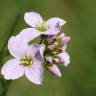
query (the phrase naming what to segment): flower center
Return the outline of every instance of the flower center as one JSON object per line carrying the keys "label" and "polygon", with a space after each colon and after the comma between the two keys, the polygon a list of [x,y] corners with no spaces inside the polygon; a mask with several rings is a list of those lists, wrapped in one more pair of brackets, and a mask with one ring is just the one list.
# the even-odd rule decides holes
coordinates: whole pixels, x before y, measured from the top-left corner
{"label": "flower center", "polygon": [[37,29],[42,32],[43,32],[47,31],[48,27],[46,26],[45,21],[40,23],[39,24],[36,28]]}
{"label": "flower center", "polygon": [[24,66],[29,66],[33,64],[33,61],[31,57],[28,57],[26,56],[21,59],[21,64]]}

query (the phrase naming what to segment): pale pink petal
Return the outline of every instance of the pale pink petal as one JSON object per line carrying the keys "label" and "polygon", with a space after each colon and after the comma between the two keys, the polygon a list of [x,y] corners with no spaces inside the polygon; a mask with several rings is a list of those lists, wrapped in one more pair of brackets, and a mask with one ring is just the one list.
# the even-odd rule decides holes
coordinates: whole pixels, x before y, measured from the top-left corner
{"label": "pale pink petal", "polygon": [[61,73],[58,67],[54,64],[50,66],[48,66],[48,70],[57,77],[61,77]]}
{"label": "pale pink petal", "polygon": [[13,79],[17,79],[24,75],[24,68],[21,64],[20,66],[20,61],[16,59],[12,59],[8,61],[3,65],[3,66],[1,70],[1,74],[5,76],[3,77],[8,80],[10,79],[15,80]]}
{"label": "pale pink petal", "polygon": [[66,44],[70,41],[70,37],[69,36],[65,36],[67,37],[62,38],[60,42],[62,44],[60,45],[65,45]]}
{"label": "pale pink petal", "polygon": [[60,59],[61,65],[68,66],[68,65],[70,62],[70,57],[68,53],[67,52],[63,52],[58,55]]}
{"label": "pale pink petal", "polygon": [[67,44],[66,44],[62,47],[63,51],[66,51],[67,47]]}
{"label": "pale pink petal", "polygon": [[33,12],[26,12],[24,16],[24,19],[27,24],[33,27],[36,27],[39,23],[43,22],[43,20],[39,13]]}
{"label": "pale pink petal", "polygon": [[45,49],[45,45],[43,44],[40,45],[38,45],[39,50],[38,51],[35,56],[35,58],[36,58],[41,61],[44,60],[44,55],[43,57]]}
{"label": "pale pink petal", "polygon": [[47,47],[52,51],[56,49],[55,48],[58,46],[56,44],[52,44]]}
{"label": "pale pink petal", "polygon": [[34,28],[28,28],[24,29],[21,31],[19,35],[23,38],[23,41],[27,43],[36,38],[40,36],[41,34],[39,31]]}
{"label": "pale pink petal", "polygon": [[57,39],[61,39],[60,40],[61,45],[65,45],[66,44],[70,41],[70,37],[69,36],[65,36],[65,34],[63,33],[57,37],[59,38]]}
{"label": "pale pink petal", "polygon": [[48,35],[47,38],[48,43],[52,43],[54,40],[54,38],[55,40],[57,35]]}
{"label": "pale pink petal", "polygon": [[36,84],[42,84],[43,78],[43,73],[44,71],[43,66],[40,61],[34,61],[34,65],[33,63],[32,66],[26,68],[25,73],[25,75],[28,79],[29,80],[33,83]]}
{"label": "pale pink petal", "polygon": [[29,45],[27,49],[27,56],[29,56],[34,57],[39,50],[39,45],[35,44],[31,44],[33,45]]}
{"label": "pale pink petal", "polygon": [[56,35],[60,32],[60,28],[58,27],[53,27],[51,26],[47,31],[43,32],[42,33],[42,34],[47,35]]}
{"label": "pale pink petal", "polygon": [[39,48],[41,57],[43,58],[43,54],[45,50],[45,45],[43,44],[41,44]]}
{"label": "pale pink petal", "polygon": [[[67,44],[64,40],[64,42],[61,42],[62,46],[64,47],[62,48],[64,52],[67,48]],[[62,39],[66,37],[64,33],[60,34],[57,38],[58,39]],[[64,44],[63,45],[63,43],[64,43]]]}
{"label": "pale pink petal", "polygon": [[27,44],[25,44],[24,39],[25,38],[23,38],[19,35],[15,36],[17,37],[13,36],[11,37],[8,42],[8,48],[11,55],[17,58],[19,58],[25,55],[27,46]]}
{"label": "pale pink petal", "polygon": [[57,38],[62,38],[66,36],[64,35],[66,34],[62,33],[56,38],[59,39]]}
{"label": "pale pink petal", "polygon": [[57,17],[55,17],[53,18],[48,19],[47,23],[46,21],[47,26],[52,27],[50,26],[55,27],[56,27],[58,23],[61,27],[62,26],[67,22],[65,21],[64,20]]}
{"label": "pale pink petal", "polygon": [[42,34],[49,35],[55,35],[59,33],[61,28],[61,25],[62,27],[65,23],[66,22],[62,19],[56,17],[49,19],[46,23],[47,27],[48,25],[48,30]]}
{"label": "pale pink petal", "polygon": [[52,56],[46,56],[46,60],[48,64],[52,64],[53,63],[53,59]]}

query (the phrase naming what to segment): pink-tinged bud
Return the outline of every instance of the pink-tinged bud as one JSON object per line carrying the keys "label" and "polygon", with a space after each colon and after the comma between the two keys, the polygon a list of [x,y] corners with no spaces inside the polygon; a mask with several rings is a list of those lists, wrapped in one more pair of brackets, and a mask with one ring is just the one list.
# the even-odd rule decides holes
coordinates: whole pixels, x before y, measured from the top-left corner
{"label": "pink-tinged bud", "polygon": [[61,45],[67,44],[70,40],[70,37],[67,36],[62,38],[61,39],[60,41]]}
{"label": "pink-tinged bud", "polygon": [[48,48],[53,51],[56,47],[58,45],[54,44],[51,44],[53,45],[49,45]]}
{"label": "pink-tinged bud", "polygon": [[70,62],[70,57],[68,53],[67,52],[63,52],[58,55],[59,60],[59,64],[63,65],[64,66],[68,66],[68,65]]}
{"label": "pink-tinged bud", "polygon": [[50,35],[47,37],[47,41],[50,43],[52,43],[54,39],[55,39],[57,35]]}
{"label": "pink-tinged bud", "polygon": [[54,64],[50,66],[48,66],[48,70],[54,75],[57,77],[61,77],[61,73],[58,67]]}
{"label": "pink-tinged bud", "polygon": [[64,64],[64,58],[63,57],[59,57],[59,63]]}
{"label": "pink-tinged bud", "polygon": [[46,60],[48,64],[52,64],[53,62],[52,57],[50,56],[46,56]]}

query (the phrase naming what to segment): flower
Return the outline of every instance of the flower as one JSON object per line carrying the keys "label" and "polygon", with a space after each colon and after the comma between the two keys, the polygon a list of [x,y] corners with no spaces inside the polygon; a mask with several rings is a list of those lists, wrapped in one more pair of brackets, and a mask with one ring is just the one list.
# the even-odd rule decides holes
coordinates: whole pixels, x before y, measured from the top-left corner
{"label": "flower", "polygon": [[[36,46],[38,45],[29,45],[24,41],[26,40],[22,39],[21,35],[17,35],[15,38],[14,36],[9,39],[8,44],[8,48],[10,53],[14,58],[7,61],[3,66],[1,70],[1,74],[5,76],[3,77],[8,80],[12,79],[11,80],[17,79],[23,76],[24,75],[26,76],[28,80],[29,80],[35,84],[41,84],[43,79],[43,71],[44,73],[43,64],[42,65],[43,61],[42,55],[44,51],[44,46],[43,44]],[[39,59],[34,55],[38,54],[40,58]]]}
{"label": "flower", "polygon": [[24,16],[24,19],[26,23],[32,27],[33,28],[27,28],[22,30],[21,32],[23,35],[23,31],[25,35],[26,32],[27,36],[27,37],[31,38],[35,38],[41,35],[41,34],[48,35],[53,35],[58,33],[59,31],[60,33],[60,27],[64,25],[66,22],[64,20],[57,17],[51,18],[45,22],[45,20],[43,20],[43,19],[40,15],[39,13],[33,12],[26,12]]}

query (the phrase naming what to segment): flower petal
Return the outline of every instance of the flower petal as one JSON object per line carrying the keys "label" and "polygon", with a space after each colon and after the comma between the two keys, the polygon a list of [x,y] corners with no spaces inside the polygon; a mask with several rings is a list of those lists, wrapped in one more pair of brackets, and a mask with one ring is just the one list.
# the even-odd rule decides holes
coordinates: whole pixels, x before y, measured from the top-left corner
{"label": "flower petal", "polygon": [[50,35],[56,35],[60,32],[60,28],[58,27],[53,27],[51,26],[48,30],[41,34]]}
{"label": "flower petal", "polygon": [[25,28],[27,29],[23,29],[20,33],[19,35],[23,38],[23,41],[27,43],[36,38],[40,36],[42,34],[37,30],[34,29],[36,28]]}
{"label": "flower petal", "polygon": [[70,62],[70,57],[67,52],[63,52],[58,55],[61,61],[61,65],[68,66],[68,65]]}
{"label": "flower petal", "polygon": [[48,43],[52,43],[54,40],[55,38],[56,40],[57,35],[50,35],[46,37],[48,38],[47,39]]}
{"label": "flower petal", "polygon": [[8,42],[8,48],[11,55],[17,58],[19,58],[25,55],[26,53],[27,44],[25,44],[24,39],[25,38],[23,38],[19,35],[15,36],[17,37],[13,36],[11,37]]}
{"label": "flower petal", "polygon": [[45,45],[43,44],[41,44],[39,50],[40,50],[40,54],[43,59],[43,54],[45,50]]}
{"label": "flower petal", "polygon": [[46,22],[46,26],[48,26],[48,30],[41,34],[50,35],[54,35],[58,34],[59,31],[60,33],[60,27],[64,25],[65,23],[65,21],[64,20],[57,17],[53,17],[55,18],[51,18]]}
{"label": "flower petal", "polygon": [[67,44],[66,44],[62,47],[63,51],[66,51],[67,47]]}
{"label": "flower petal", "polygon": [[61,34],[56,38],[61,40],[60,41],[61,45],[65,45],[66,44],[70,41],[70,37],[69,36],[65,36],[65,34],[63,33]]}
{"label": "flower petal", "polygon": [[45,45],[43,44],[39,45],[38,46],[39,49],[35,56],[35,58],[36,58],[41,61],[44,60],[43,56],[45,49]]}
{"label": "flower petal", "polygon": [[26,12],[24,16],[24,19],[27,24],[33,27],[35,27],[41,22],[43,22],[43,20],[39,13],[33,12]]}
{"label": "flower petal", "polygon": [[12,59],[8,61],[7,61],[3,66],[1,70],[1,74],[5,76],[3,77],[8,80],[11,79],[13,80],[19,78],[24,75],[24,68],[21,64],[20,66],[20,61],[16,59]]}
{"label": "flower petal", "polygon": [[57,38],[57,39],[62,38],[66,37],[65,36],[64,32],[63,34],[62,32]]}
{"label": "flower petal", "polygon": [[40,61],[37,61],[37,59],[31,67],[27,67],[25,71],[25,74],[28,79],[29,80],[35,84],[42,84],[43,78],[43,73],[44,71],[43,66]]}
{"label": "flower petal", "polygon": [[50,18],[46,23],[49,27],[54,26],[55,27],[59,24],[61,26],[62,26],[67,22],[65,21],[64,20],[57,17],[53,17],[55,18]]}
{"label": "flower petal", "polygon": [[31,56],[34,57],[39,50],[39,45],[35,44],[31,44],[33,45],[29,45],[27,49],[27,56]]}

